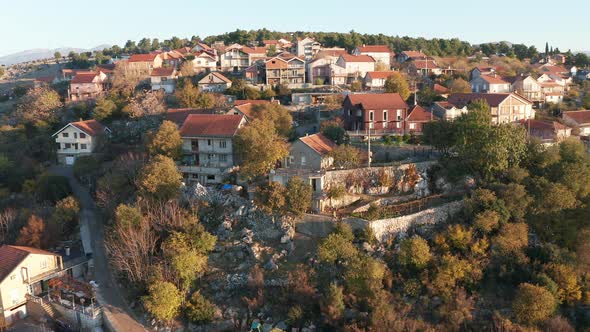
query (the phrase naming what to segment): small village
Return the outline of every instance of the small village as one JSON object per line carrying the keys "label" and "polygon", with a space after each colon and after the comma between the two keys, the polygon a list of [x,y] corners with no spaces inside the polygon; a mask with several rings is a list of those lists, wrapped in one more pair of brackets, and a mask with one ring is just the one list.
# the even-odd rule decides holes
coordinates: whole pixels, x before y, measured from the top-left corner
{"label": "small village", "polygon": [[0,77],[0,331],[32,326],[55,331],[530,331],[585,331],[590,325],[589,213],[590,189],[590,63],[588,56],[560,51],[547,43],[544,52],[518,44],[461,45],[461,51],[431,52],[365,35],[341,34],[354,40],[346,43],[315,33],[277,33],[250,40],[238,32],[204,38],[128,41],[126,45],[32,61],[3,67]]}

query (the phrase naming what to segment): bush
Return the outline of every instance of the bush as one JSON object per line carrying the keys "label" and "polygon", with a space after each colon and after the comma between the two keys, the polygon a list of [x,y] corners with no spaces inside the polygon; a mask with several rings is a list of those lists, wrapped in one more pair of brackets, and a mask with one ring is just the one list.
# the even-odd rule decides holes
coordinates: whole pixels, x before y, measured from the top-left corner
{"label": "bush", "polygon": [[52,202],[56,202],[70,195],[72,191],[67,178],[63,176],[45,174],[40,177],[37,183],[37,193],[41,200],[47,200]]}
{"label": "bush", "polygon": [[77,157],[74,164],[73,169],[74,176],[78,179],[82,181],[92,181],[96,178],[98,171],[100,168],[100,164],[96,157],[91,155],[87,155],[85,156],[81,156]]}
{"label": "bush", "polygon": [[187,316],[192,322],[197,323],[209,322],[214,318],[215,312],[215,306],[209,301],[201,295],[199,291],[195,291],[191,296],[191,297],[185,308],[185,312]]}
{"label": "bush", "polygon": [[555,311],[557,306],[557,302],[554,296],[545,288],[526,283],[520,285],[512,305],[515,316],[519,322],[527,324],[533,324],[541,322],[550,317]]}

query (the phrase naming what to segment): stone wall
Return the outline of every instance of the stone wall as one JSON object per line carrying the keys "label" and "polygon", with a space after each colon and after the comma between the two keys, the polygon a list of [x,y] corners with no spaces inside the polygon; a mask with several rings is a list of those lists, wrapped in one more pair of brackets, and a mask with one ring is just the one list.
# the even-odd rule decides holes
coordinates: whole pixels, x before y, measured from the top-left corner
{"label": "stone wall", "polygon": [[414,214],[389,219],[375,220],[367,223],[373,230],[377,239],[382,242],[386,241],[390,237],[398,233],[407,231],[411,226],[435,224],[446,220],[448,216],[457,213],[463,206],[463,201],[456,201],[436,207],[424,210]]}

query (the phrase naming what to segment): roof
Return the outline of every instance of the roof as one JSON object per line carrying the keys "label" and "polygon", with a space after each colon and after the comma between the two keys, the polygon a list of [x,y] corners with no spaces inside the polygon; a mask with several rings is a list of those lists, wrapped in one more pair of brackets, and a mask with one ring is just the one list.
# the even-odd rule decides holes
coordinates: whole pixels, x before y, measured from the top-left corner
{"label": "roof", "polygon": [[250,47],[244,46],[240,49],[245,53],[250,54],[266,54],[266,48],[264,47]]}
{"label": "roof", "polygon": [[[460,108],[461,108],[476,100],[484,99],[491,107],[497,107],[507,98],[512,94],[509,93],[454,93],[448,97],[448,102],[455,105]],[[524,101],[525,99],[521,97]]]}
{"label": "roof", "polygon": [[322,49],[324,50],[320,50],[316,55],[316,59],[317,59],[328,56],[333,57],[339,57],[339,56],[344,54],[348,54],[346,50],[328,50]]}
{"label": "roof", "polygon": [[434,117],[433,114],[427,111],[422,107],[419,105],[415,105],[409,110],[408,115],[406,119],[407,121],[416,122],[427,122],[431,121]]}
{"label": "roof", "polygon": [[266,100],[235,100],[234,102],[234,106],[237,106],[245,104],[263,104],[270,103],[270,101]]}
{"label": "roof", "polygon": [[165,120],[171,121],[177,124],[180,128],[190,114],[213,114],[214,112],[213,110],[209,109],[182,108],[177,108],[175,109],[168,109],[165,115]]}
{"label": "roof", "polygon": [[393,71],[371,71],[366,74],[367,75],[368,75],[373,79],[385,79],[392,75],[395,72]]}
{"label": "roof", "polygon": [[237,106],[233,107],[238,110],[243,114],[249,119],[253,119],[254,115],[254,107],[260,104],[253,104],[247,103],[249,104],[244,104]]}
{"label": "roof", "polygon": [[151,76],[173,76],[174,72],[175,72],[175,68],[171,67],[163,67],[161,68],[154,68],[151,74]]}
{"label": "roof", "polygon": [[357,105],[362,106],[363,109],[407,109],[408,106],[398,93],[384,93],[382,94],[351,94],[346,97],[350,100],[352,105]]}
{"label": "roof", "polygon": [[414,60],[413,62],[414,66],[418,69],[433,69],[438,68],[438,66],[435,61],[431,60]]}
{"label": "roof", "polygon": [[244,118],[242,115],[220,115],[214,114],[210,115],[198,114],[189,114],[180,130],[181,136],[186,137],[233,137],[237,132],[241,125]]}
{"label": "roof", "polygon": [[437,83],[435,83],[433,88],[434,92],[441,94],[445,94],[449,92],[449,90],[448,88]]}
{"label": "roof", "polygon": [[545,65],[547,66],[542,66],[541,69],[546,72],[549,72],[557,74],[566,73],[570,72],[563,66],[551,65]]}
{"label": "roof", "polygon": [[158,55],[159,54],[134,54],[130,56],[129,61],[130,62],[153,62]]}
{"label": "roof", "polygon": [[524,120],[524,119],[519,122],[524,125],[528,128],[535,129],[541,129],[557,131],[558,130],[565,130],[570,128],[556,121],[538,120],[532,119],[528,119]]}
{"label": "roof", "polygon": [[299,138],[299,140],[321,155],[325,155],[332,151],[337,145],[331,140],[322,134],[318,133],[316,134],[310,135]]}
{"label": "roof", "polygon": [[480,75],[482,76],[478,76],[490,84],[509,84],[509,82],[507,82],[500,77],[501,76],[491,75]]}
{"label": "roof", "polygon": [[73,126],[74,126],[79,129],[91,136],[95,136],[104,133],[105,129],[107,129],[107,127],[106,127],[97,121],[93,119],[91,120],[81,121],[69,123]]}
{"label": "roof", "polygon": [[586,124],[590,124],[590,110],[580,110],[578,111],[571,111],[565,112],[563,113],[563,117],[567,116],[569,118],[573,120],[578,124],[581,125]]}
{"label": "roof", "polygon": [[341,54],[340,57],[341,57],[347,62],[375,62],[374,58],[370,56],[366,55],[358,55],[358,56],[347,54]]}
{"label": "roof", "polygon": [[392,53],[391,49],[386,45],[363,45],[365,46],[358,47],[358,50],[363,53]]}
{"label": "roof", "polygon": [[449,110],[453,108],[457,108],[458,107],[454,104],[450,102],[446,101],[441,101],[433,103],[443,108]]}
{"label": "roof", "polygon": [[407,56],[407,57],[412,58],[426,57],[427,56],[423,53],[419,51],[415,51],[409,50],[411,51],[404,51],[401,53]]}
{"label": "roof", "polygon": [[217,77],[218,78],[227,83],[232,83],[232,81],[225,76],[218,72],[211,72],[210,74]]}
{"label": "roof", "polygon": [[43,250],[29,247],[6,245],[2,245],[0,248],[0,282],[4,280],[19,264],[23,262],[26,257],[30,254],[37,254],[58,256],[57,254],[53,253]]}
{"label": "roof", "polygon": [[96,69],[105,73],[110,73],[114,72],[116,65],[114,64],[101,64],[96,66]]}
{"label": "roof", "polygon": [[93,73],[79,73],[75,75],[71,81],[71,83],[75,84],[92,83],[93,83],[95,78],[97,77],[97,73],[91,72]]}

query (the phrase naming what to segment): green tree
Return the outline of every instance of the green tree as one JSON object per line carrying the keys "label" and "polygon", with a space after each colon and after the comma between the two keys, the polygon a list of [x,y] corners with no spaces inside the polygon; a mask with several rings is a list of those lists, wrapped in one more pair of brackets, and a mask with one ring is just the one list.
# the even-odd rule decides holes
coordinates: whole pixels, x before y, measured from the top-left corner
{"label": "green tree", "polygon": [[247,85],[246,81],[241,79],[237,79],[232,81],[231,87],[226,90],[227,94],[236,96],[237,99],[244,100],[260,99],[261,96],[259,91]]}
{"label": "green tree", "polygon": [[178,129],[177,125],[173,122],[166,120],[164,120],[157,131],[149,136],[146,146],[149,154],[153,156],[158,155],[164,155],[177,161],[182,156],[182,146],[183,142]]}
{"label": "green tree", "polygon": [[311,207],[311,203],[313,191],[311,185],[304,182],[301,178],[297,177],[293,177],[286,183],[285,204],[287,210],[297,216],[299,216],[306,212]]}
{"label": "green tree", "polygon": [[23,123],[31,123],[38,127],[45,127],[53,123],[58,120],[58,115],[62,105],[59,94],[55,90],[45,87],[40,87],[38,88],[30,89],[20,100],[16,106],[15,116]]}
{"label": "green tree", "polygon": [[358,251],[351,241],[351,240],[340,234],[336,233],[332,233],[325,239],[321,243],[318,248],[318,256],[320,261],[333,264],[339,261],[348,261],[357,257],[358,257],[359,253]]}
{"label": "green tree", "polygon": [[55,53],[54,51],[54,59],[55,59],[58,64],[59,62],[62,58],[62,54],[60,52],[56,51]]}
{"label": "green tree", "polygon": [[425,268],[432,259],[432,255],[430,251],[430,248],[426,240],[421,237],[417,235],[412,236],[414,237],[404,239],[400,244],[400,248],[398,254],[398,260],[401,265],[409,267],[415,269],[420,270]]}
{"label": "green tree", "polygon": [[352,92],[358,92],[362,91],[362,82],[357,80],[351,83],[351,87],[350,88]]}
{"label": "green tree", "polygon": [[169,282],[159,280],[150,284],[148,288],[148,295],[142,298],[144,306],[151,315],[157,319],[165,322],[169,322],[177,316],[182,302],[182,297],[175,285]]}
{"label": "green tree", "polygon": [[517,321],[527,324],[535,324],[543,321],[553,315],[557,307],[557,303],[553,295],[545,288],[526,283],[524,283],[519,285],[518,290],[512,304],[512,308],[516,317]]}
{"label": "green tree", "polygon": [[106,119],[110,118],[117,109],[117,105],[113,101],[109,99],[104,97],[100,97],[97,101],[95,107],[93,111],[93,118],[99,121],[102,121]]}
{"label": "green tree", "polygon": [[207,265],[207,257],[198,251],[192,246],[188,237],[186,234],[178,232],[173,232],[162,245],[167,259],[172,269],[174,277],[178,282],[177,283],[179,288],[184,291],[188,290],[194,282],[204,271]]}
{"label": "green tree", "polygon": [[266,104],[255,105],[253,108],[253,117],[256,119],[267,120],[271,122],[275,125],[276,132],[283,137],[287,138],[291,132],[293,120],[291,115],[288,110],[288,109],[281,105],[274,103],[264,103]]}
{"label": "green tree", "polygon": [[386,79],[384,87],[386,92],[391,93],[399,93],[403,100],[407,100],[410,96],[410,92],[409,87],[407,82],[400,72],[394,72]]}
{"label": "green tree", "polygon": [[354,168],[359,166],[361,161],[361,151],[354,146],[350,145],[343,144],[336,147],[331,151],[329,152],[329,156],[333,158],[333,162],[335,167],[342,168]]}
{"label": "green tree", "polygon": [[188,319],[195,323],[205,323],[209,322],[214,318],[215,312],[215,306],[209,301],[197,290],[191,296],[185,308],[185,312]]}
{"label": "green tree", "polygon": [[321,308],[322,312],[328,319],[331,325],[336,326],[342,317],[344,312],[345,307],[344,300],[343,288],[332,282],[329,286],[322,298],[321,303]]}
{"label": "green tree", "polygon": [[333,141],[337,144],[342,144],[349,139],[348,138],[345,130],[340,124],[335,121],[325,121],[321,123],[320,130],[322,134]]}
{"label": "green tree", "polygon": [[254,201],[256,205],[262,208],[264,212],[271,215],[278,214],[284,209],[286,201],[286,188],[281,184],[277,182],[270,182],[270,183],[262,185],[258,187],[255,193]]}
{"label": "green tree", "polygon": [[241,175],[247,178],[251,178],[266,174],[275,166],[277,161],[281,160],[288,155],[288,149],[285,141],[277,132],[275,126],[271,121],[264,119],[256,119],[247,126],[239,130],[235,140],[236,149],[241,158],[242,162],[240,169]]}
{"label": "green tree", "polygon": [[182,177],[177,168],[175,163],[171,158],[161,155],[157,155],[147,164],[141,169],[138,177],[137,184],[139,191],[142,196],[152,198],[161,201],[166,201],[177,196],[181,185],[181,181]]}
{"label": "green tree", "polygon": [[126,228],[139,226],[142,219],[142,215],[140,211],[135,207],[128,205],[124,204],[120,204],[116,209],[115,214],[115,220],[118,227]]}

